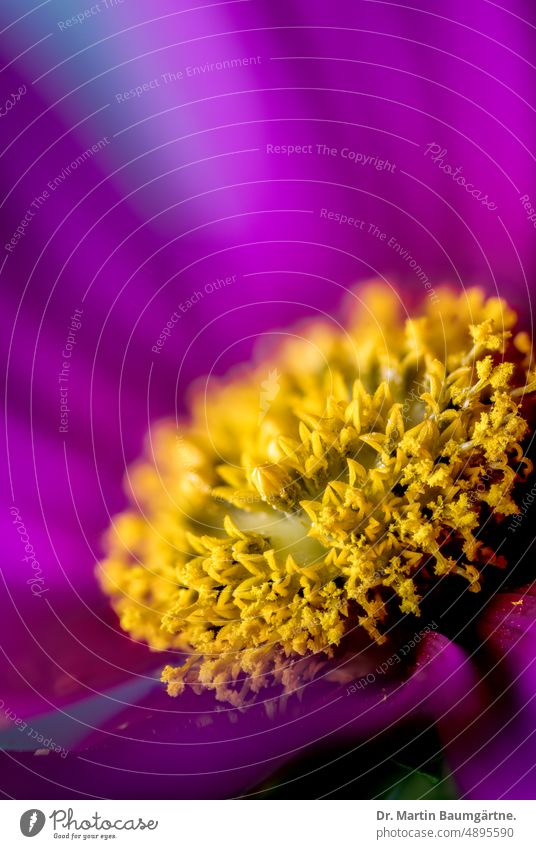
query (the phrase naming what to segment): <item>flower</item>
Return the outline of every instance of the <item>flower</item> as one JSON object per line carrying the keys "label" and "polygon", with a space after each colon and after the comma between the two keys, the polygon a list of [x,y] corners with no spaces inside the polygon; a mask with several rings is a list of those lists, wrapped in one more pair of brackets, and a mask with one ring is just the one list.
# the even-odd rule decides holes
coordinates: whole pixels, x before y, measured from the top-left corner
{"label": "flower", "polygon": [[[173,423],[157,427],[150,440],[151,460],[135,467],[128,478],[138,510],[126,511],[115,521],[109,535],[109,556],[101,563],[102,585],[112,598],[124,630],[155,648],[188,652],[185,662],[162,671],[170,695],[179,696],[187,684],[214,689],[217,698],[239,706],[275,681],[289,694],[320,673],[348,636],[361,627],[380,645],[399,614],[421,617],[421,599],[454,576],[464,578],[469,592],[480,592],[485,570],[508,567],[497,546],[497,528],[518,511],[513,489],[533,468],[520,447],[529,427],[521,413],[521,399],[536,388],[528,372],[534,363],[524,336],[511,338],[516,317],[506,303],[475,288],[460,296],[443,289],[441,317],[429,300],[418,314],[402,322],[395,293],[372,283],[345,331],[315,322],[303,337],[284,344],[269,361],[243,372],[196,398],[190,418],[178,433]],[[278,388],[259,423],[259,391],[264,373],[278,374]]]}
{"label": "flower", "polygon": [[[331,676],[318,676],[272,720],[266,714],[268,687],[240,711],[188,687],[179,699],[169,699],[158,681],[163,663],[176,667],[186,658],[181,650],[155,654],[122,631],[94,576],[94,562],[104,554],[98,542],[112,515],[126,508],[121,483],[125,468],[139,453],[147,424],[182,409],[186,387],[198,376],[248,358],[248,338],[274,332],[310,314],[337,315],[340,293],[373,272],[397,281],[408,306],[425,280],[453,279],[457,289],[477,279],[489,293],[507,290],[508,300],[526,314],[535,267],[530,207],[534,202],[535,167],[530,152],[534,8],[524,0],[507,9],[452,0],[441,13],[382,4],[224,3],[184,10],[160,0],[147,20],[134,3],[62,29],[56,4],[37,4],[22,15],[19,0],[2,3],[2,75],[7,99],[24,85],[27,91],[11,109],[3,97],[1,172],[4,241],[19,240],[2,264],[2,343],[7,354],[4,486],[21,522],[14,525],[10,507],[2,512],[0,699],[1,790],[19,798],[224,796],[245,793],[282,762],[337,740],[360,753],[391,728],[395,756],[408,721],[439,727],[461,792],[533,796],[530,690],[534,657],[530,517],[507,539],[509,569],[490,568],[478,593],[465,593],[467,579],[450,577],[438,589],[464,598],[441,618],[427,615],[434,593],[424,596],[418,628],[438,624],[386,674],[376,673],[392,654],[388,646],[414,643],[415,630],[399,639],[387,619],[383,646],[371,641],[331,660]],[[76,310],[83,310],[71,361],[68,434],[58,433],[63,345]],[[254,65],[162,83],[171,66],[205,68],[225,57],[262,57]],[[195,291],[202,293],[157,354],[152,351],[173,310],[187,309]],[[38,755],[40,730],[68,752]],[[466,190],[469,182],[499,205],[500,218]],[[446,149],[442,163],[457,171],[456,183],[439,161],[424,152],[432,142]],[[265,404],[270,410],[278,378],[263,373]],[[302,143],[313,153],[288,156],[274,147]],[[209,294],[211,282],[235,275],[237,283]],[[466,727],[459,759],[453,729]],[[373,159],[389,161],[391,170],[378,171]],[[359,688],[367,674],[377,680]]]}

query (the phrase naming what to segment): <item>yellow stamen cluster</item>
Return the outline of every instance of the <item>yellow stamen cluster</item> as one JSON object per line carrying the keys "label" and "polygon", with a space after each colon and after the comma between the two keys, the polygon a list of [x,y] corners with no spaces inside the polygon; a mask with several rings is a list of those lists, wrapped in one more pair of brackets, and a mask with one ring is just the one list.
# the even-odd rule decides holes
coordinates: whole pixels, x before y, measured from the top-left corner
{"label": "yellow stamen cluster", "polygon": [[417,316],[404,321],[398,297],[386,287],[374,284],[354,298],[358,304],[346,330],[312,322],[297,340],[287,342],[262,363],[196,395],[187,424],[162,423],[151,432],[148,452],[151,458],[130,469],[129,484],[136,508],[117,517],[108,535],[108,557],[100,566],[101,583],[112,599],[125,631],[154,648],[185,652],[186,662],[162,672],[170,694],[178,695],[186,686],[212,688],[218,698],[240,705],[274,680],[288,691],[316,671],[351,631],[362,629],[380,643],[392,615],[419,614],[422,597],[438,582],[459,575],[472,593],[479,590],[483,565],[504,566],[494,547],[492,528],[518,510],[511,494],[516,481],[531,469],[520,446],[528,427],[519,410],[524,395],[536,389],[531,343],[524,332],[511,338],[516,316],[501,299],[487,299],[475,288],[458,296],[446,289]]}

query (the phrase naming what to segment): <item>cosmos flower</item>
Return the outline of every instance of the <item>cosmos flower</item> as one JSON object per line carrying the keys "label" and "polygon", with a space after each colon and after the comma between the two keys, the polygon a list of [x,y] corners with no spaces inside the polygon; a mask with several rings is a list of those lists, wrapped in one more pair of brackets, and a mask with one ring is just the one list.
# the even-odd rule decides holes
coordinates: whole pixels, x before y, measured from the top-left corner
{"label": "cosmos flower", "polygon": [[[126,631],[158,652],[172,651],[175,659],[162,672],[169,693],[184,710],[167,710],[165,693],[138,694],[137,706],[114,711],[100,732],[82,736],[73,748],[82,754],[84,788],[94,782],[95,759],[131,773],[140,748],[137,735],[152,729],[171,751],[185,740],[181,713],[199,717],[186,738],[220,745],[224,767],[212,749],[207,762],[218,786],[218,767],[228,772],[225,737],[235,725],[232,760],[245,758],[241,746],[252,736],[256,741],[257,764],[243,763],[235,789],[244,791],[286,758],[291,734],[293,751],[324,738],[358,741],[376,737],[417,715],[436,723],[461,785],[467,773],[473,791],[489,774],[498,717],[511,708],[490,698],[485,662],[479,675],[462,638],[466,625],[499,652],[499,666],[517,655],[519,644],[532,647],[533,586],[515,589],[515,565],[499,552],[506,527],[519,512],[515,493],[533,467],[521,448],[529,430],[523,412],[536,385],[529,337],[516,329],[516,316],[505,302],[473,289],[460,296],[441,289],[441,314],[428,302],[404,321],[397,295],[374,283],[358,295],[345,328],[313,322],[274,350],[265,351],[259,365],[239,370],[207,394],[196,392],[190,416],[178,427],[164,422],[150,431],[149,457],[132,468],[126,482],[137,506],[116,518],[108,534],[109,553],[97,571]],[[45,786],[66,781],[68,763],[59,752],[47,764]],[[455,642],[450,640],[449,609],[457,604],[471,619],[454,627]],[[509,737],[510,752],[500,736],[496,743],[503,759],[511,753],[512,739],[526,727],[523,720]],[[205,777],[203,787],[190,782],[191,794],[219,795]],[[470,756],[486,739],[486,756]],[[459,743],[475,721],[479,732]],[[466,607],[467,596],[483,600]],[[506,582],[509,594],[495,592]]]}

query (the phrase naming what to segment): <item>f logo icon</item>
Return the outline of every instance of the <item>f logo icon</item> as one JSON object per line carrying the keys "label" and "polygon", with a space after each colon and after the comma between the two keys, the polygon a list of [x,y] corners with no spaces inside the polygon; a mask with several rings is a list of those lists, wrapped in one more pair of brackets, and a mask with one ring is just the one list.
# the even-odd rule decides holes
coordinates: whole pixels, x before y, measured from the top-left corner
{"label": "f logo icon", "polygon": [[28,837],[32,837],[38,834],[43,828],[45,824],[46,818],[44,813],[37,809],[31,809],[22,814],[20,821],[20,828],[23,835]]}

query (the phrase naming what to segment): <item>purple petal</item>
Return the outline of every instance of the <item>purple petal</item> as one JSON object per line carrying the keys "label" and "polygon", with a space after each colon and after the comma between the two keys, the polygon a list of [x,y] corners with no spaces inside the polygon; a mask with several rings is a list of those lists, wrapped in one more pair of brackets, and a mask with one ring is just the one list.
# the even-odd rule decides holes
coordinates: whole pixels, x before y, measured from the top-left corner
{"label": "purple petal", "polygon": [[447,717],[438,720],[455,778],[465,797],[477,799],[533,799],[536,788],[536,585],[532,584],[515,592],[497,594],[487,607],[479,623],[479,632],[483,642],[482,663],[487,656],[487,672],[480,686],[488,692],[487,704],[483,703],[483,710],[476,713],[465,729],[450,726]]}
{"label": "purple petal", "polygon": [[[189,691],[177,699],[170,699],[160,686],[116,713],[73,745],[66,758],[54,754],[38,759],[27,753],[9,752],[11,782],[5,788],[16,797],[22,791],[24,771],[31,768],[34,777],[26,779],[27,791],[44,798],[57,795],[57,784],[69,787],[69,795],[96,795],[113,798],[119,781],[122,797],[220,798],[244,794],[288,760],[297,757],[304,749],[341,743],[357,747],[375,742],[381,735],[411,721],[428,722],[440,703],[462,726],[473,707],[463,698],[471,676],[470,666],[464,653],[439,634],[425,636],[422,648],[404,672],[404,676],[379,676],[368,686],[353,689],[349,680],[342,686],[322,677],[306,687],[300,698],[292,696],[283,703],[276,699],[267,705],[258,702],[239,711],[217,703],[209,692],[198,696]],[[363,664],[361,660],[353,666],[362,682]],[[56,741],[62,744],[60,729]],[[64,717],[63,728],[70,728]]]}

